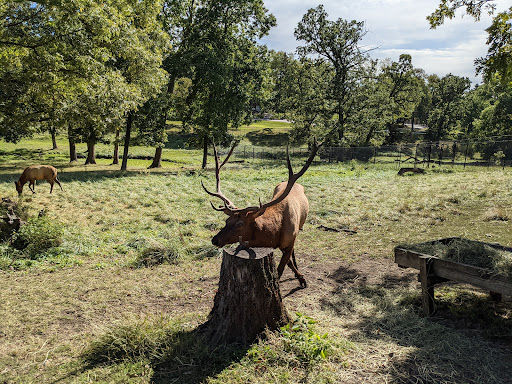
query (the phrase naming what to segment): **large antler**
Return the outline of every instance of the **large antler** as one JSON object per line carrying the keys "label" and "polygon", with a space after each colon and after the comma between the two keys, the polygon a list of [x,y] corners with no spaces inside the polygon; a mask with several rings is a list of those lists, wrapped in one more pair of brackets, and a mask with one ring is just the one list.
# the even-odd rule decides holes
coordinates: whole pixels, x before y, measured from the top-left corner
{"label": "large antler", "polygon": [[291,164],[287,146],[287,164],[289,175],[287,184],[285,190],[275,199],[265,204],[261,204],[261,199],[260,201],[260,205],[241,209],[232,209],[227,203],[223,211],[228,210],[230,214],[239,213],[246,213],[252,211],[256,212],[257,211],[264,212],[268,208],[279,203],[287,197],[296,181],[304,174],[311,164],[318,150],[322,145],[324,143],[317,144],[316,140],[315,138],[311,152],[308,159],[305,164],[302,168],[298,173],[294,174]]}
{"label": "large antler", "polygon": [[201,184],[203,188],[209,195],[220,198],[224,203],[224,208],[217,208],[210,202],[212,208],[218,211],[223,211],[229,214],[225,209],[235,208],[235,205],[221,192],[220,185],[220,169],[226,164],[238,143],[235,141],[232,146],[226,157],[219,167],[219,160],[215,144],[212,139],[215,161],[216,186],[216,193],[213,193],[206,189],[206,188],[201,180]]}

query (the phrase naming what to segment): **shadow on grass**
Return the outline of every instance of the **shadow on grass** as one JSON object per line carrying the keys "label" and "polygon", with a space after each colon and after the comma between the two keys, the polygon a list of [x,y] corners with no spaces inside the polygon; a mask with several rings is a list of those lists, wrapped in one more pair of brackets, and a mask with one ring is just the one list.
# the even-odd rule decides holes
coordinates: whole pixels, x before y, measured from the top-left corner
{"label": "shadow on grass", "polygon": [[179,132],[169,132],[167,135],[167,141],[165,144],[165,148],[170,149],[182,149],[187,148],[189,142],[193,135]]}
{"label": "shadow on grass", "polygon": [[467,295],[470,288],[463,287],[465,294],[456,293],[448,300],[436,294],[437,311],[433,317],[426,318],[421,316],[421,299],[418,283],[414,283],[414,273],[401,277],[391,273],[383,277],[380,283],[368,285],[372,272],[341,267],[331,276],[339,285],[330,296],[321,301],[322,308],[330,310],[340,317],[353,319],[349,326],[358,340],[362,340],[379,354],[388,354],[387,361],[377,368],[379,375],[385,375],[393,382],[403,383],[414,382],[422,383],[433,382],[486,383],[512,383],[510,372],[512,368],[512,349],[507,337],[512,336],[512,302],[494,303],[486,295],[476,292]]}
{"label": "shadow on grass", "polygon": [[266,128],[260,131],[251,131],[246,134],[247,139],[255,146],[270,146],[268,147],[277,146],[284,146],[288,143],[289,139],[288,133],[274,133],[271,128]]}
{"label": "shadow on grass", "polygon": [[142,361],[144,365],[152,368],[153,374],[150,381],[155,384],[174,383],[189,384],[202,383],[208,378],[218,374],[231,364],[240,360],[246,353],[249,348],[236,345],[218,347],[211,351],[203,335],[196,329],[190,331],[178,330],[175,325],[165,325],[158,323],[148,327],[148,324],[139,324],[121,327],[112,330],[93,343],[83,355],[83,367],[80,373],[85,373],[96,368],[103,368],[120,364],[136,364]]}
{"label": "shadow on grass", "polygon": [[0,157],[7,157],[11,156],[18,160],[29,160],[42,157],[45,152],[50,152],[43,149],[33,149],[21,148],[17,148],[10,151],[4,150],[0,150]]}
{"label": "shadow on grass", "polygon": [[[132,170],[120,171],[118,165],[115,166],[116,169],[108,170],[98,170],[96,169],[77,171],[78,165],[66,165],[58,166],[58,178],[63,184],[64,190],[66,182],[82,181],[93,182],[109,179],[140,176],[145,171],[137,170]],[[0,183],[12,183],[18,180],[23,170],[13,166],[0,166]],[[164,170],[160,170],[154,174],[165,176],[166,175],[175,175],[184,172],[183,174],[191,176],[196,173],[195,169],[177,169],[169,168]],[[47,182],[43,180],[37,182],[37,186],[45,184]],[[26,186],[28,189],[28,184]]]}

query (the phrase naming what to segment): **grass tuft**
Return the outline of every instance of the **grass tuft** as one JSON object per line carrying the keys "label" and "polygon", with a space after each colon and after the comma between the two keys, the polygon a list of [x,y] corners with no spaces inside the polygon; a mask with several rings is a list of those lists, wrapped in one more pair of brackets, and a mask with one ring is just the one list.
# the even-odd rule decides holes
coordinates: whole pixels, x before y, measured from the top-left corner
{"label": "grass tuft", "polygon": [[150,267],[165,264],[176,264],[187,257],[188,252],[187,251],[180,242],[174,239],[163,240],[159,241],[154,239],[147,240],[143,238],[142,243],[144,245],[135,245],[140,248],[138,254],[133,262],[133,266],[138,267]]}
{"label": "grass tuft", "polygon": [[500,207],[492,207],[487,210],[486,210],[482,216],[482,220],[485,221],[507,221],[509,220],[509,216],[507,214],[505,209]]}

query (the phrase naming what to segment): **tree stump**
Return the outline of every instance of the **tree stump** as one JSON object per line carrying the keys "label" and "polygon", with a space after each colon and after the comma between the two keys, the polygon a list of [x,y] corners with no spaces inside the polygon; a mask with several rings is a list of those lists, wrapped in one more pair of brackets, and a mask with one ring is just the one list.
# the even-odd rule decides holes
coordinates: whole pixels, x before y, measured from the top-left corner
{"label": "tree stump", "polygon": [[2,198],[0,202],[0,214],[4,214],[5,216],[0,217],[0,239],[4,240],[10,238],[14,232],[18,231],[25,222],[16,214],[17,204],[8,198]]}
{"label": "tree stump", "polygon": [[277,271],[274,261],[273,248],[246,248],[239,246],[235,248],[224,249],[218,290],[214,300],[214,305],[209,315],[208,321],[202,326],[200,330],[205,331],[211,347],[223,344],[239,343],[244,345],[251,343],[266,329],[275,330],[289,322],[289,316],[282,302]]}

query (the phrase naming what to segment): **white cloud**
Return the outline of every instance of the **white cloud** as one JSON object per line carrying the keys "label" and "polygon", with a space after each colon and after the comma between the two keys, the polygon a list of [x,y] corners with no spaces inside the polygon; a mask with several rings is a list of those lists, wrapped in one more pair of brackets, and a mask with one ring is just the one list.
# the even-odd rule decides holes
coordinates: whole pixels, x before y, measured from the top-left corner
{"label": "white cloud", "polygon": [[[428,74],[435,73],[442,76],[448,73],[468,77],[475,83],[481,80],[475,76],[474,60],[485,55],[487,50],[485,29],[490,25],[491,17],[483,14],[481,22],[475,22],[473,18],[466,16],[461,18],[462,12],[458,13],[455,19],[446,21],[445,24],[435,30],[430,29],[426,18],[437,6],[440,0],[360,0],[356,1],[340,0],[326,0],[322,2],[330,20],[342,19],[364,21],[368,32],[362,41],[362,46],[379,48],[371,53],[373,58],[390,58],[396,61],[401,53],[411,54],[415,66],[424,69]],[[296,26],[308,9],[316,7],[319,3],[315,1],[305,0],[265,0],[266,7],[276,16],[278,25],[262,41],[272,49],[293,52],[300,43],[296,41],[293,34]],[[499,10],[505,9],[502,3]]]}

